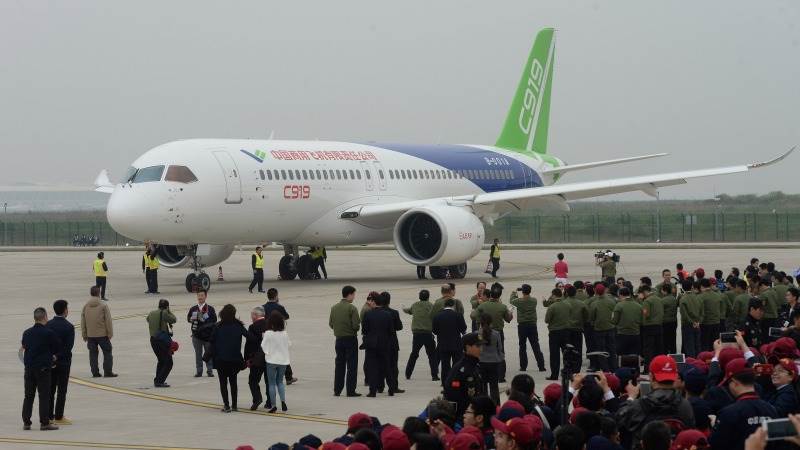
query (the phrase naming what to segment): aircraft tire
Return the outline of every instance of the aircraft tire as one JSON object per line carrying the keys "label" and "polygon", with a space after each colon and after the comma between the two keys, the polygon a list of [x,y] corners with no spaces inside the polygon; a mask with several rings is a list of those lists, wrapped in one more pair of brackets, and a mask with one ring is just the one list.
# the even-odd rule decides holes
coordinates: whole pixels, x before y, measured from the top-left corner
{"label": "aircraft tire", "polygon": [[296,261],[293,255],[285,255],[280,259],[279,264],[279,273],[281,280],[292,280],[297,277],[298,274]]}
{"label": "aircraft tire", "polygon": [[298,275],[300,279],[307,280],[314,279],[314,275],[313,271],[314,265],[313,258],[307,254],[302,256],[298,259],[297,266]]}
{"label": "aircraft tire", "polygon": [[455,279],[462,279],[466,276],[467,272],[467,262],[453,266],[449,266],[449,270],[452,278]]}
{"label": "aircraft tire", "polygon": [[201,288],[207,291],[210,289],[211,285],[211,279],[209,275],[205,273],[200,273],[196,278],[195,284],[196,283],[199,289],[200,288]]}
{"label": "aircraft tire", "polygon": [[191,293],[194,292],[194,286],[196,282],[196,274],[192,273],[189,273],[186,278],[185,281],[185,285],[187,292]]}
{"label": "aircraft tire", "polygon": [[432,279],[445,279],[448,267],[436,266],[429,266],[429,272]]}

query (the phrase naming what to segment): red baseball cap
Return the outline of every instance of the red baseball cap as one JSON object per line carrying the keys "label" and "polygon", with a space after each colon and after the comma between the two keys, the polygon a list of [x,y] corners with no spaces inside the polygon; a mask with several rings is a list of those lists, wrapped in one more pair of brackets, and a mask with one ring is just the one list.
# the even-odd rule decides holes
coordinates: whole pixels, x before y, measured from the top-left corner
{"label": "red baseball cap", "polygon": [[791,360],[787,358],[781,358],[776,365],[781,367],[792,375],[793,380],[796,380],[798,376],[798,368],[796,364]]}
{"label": "red baseball cap", "polygon": [[606,378],[609,389],[613,392],[616,393],[620,392],[621,386],[621,380],[614,373],[606,372],[604,374]]}
{"label": "red baseball cap", "polygon": [[448,441],[446,448],[448,450],[478,450],[482,448],[481,441],[472,434],[468,433],[460,432]]}
{"label": "red baseball cap", "polygon": [[747,366],[747,361],[743,358],[738,358],[729,362],[725,368],[725,376],[723,380],[719,383],[720,386],[725,384],[729,381],[732,376],[743,373],[753,373],[753,369]]}
{"label": "red baseball cap", "polygon": [[650,362],[649,369],[652,379],[657,382],[668,381],[675,381],[678,377],[678,369],[677,364],[673,358],[667,355],[658,355]]}
{"label": "red baseball cap", "polygon": [[577,407],[572,410],[572,411],[569,418],[569,423],[574,425],[578,416],[579,415],[585,413],[590,412],[587,408],[581,407]]}
{"label": "red baseball cap", "polygon": [[354,442],[347,447],[346,450],[370,450],[368,446],[365,444],[358,442]]}
{"label": "red baseball cap", "polygon": [[724,370],[729,362],[735,359],[743,358],[744,356],[740,349],[735,348],[728,347],[721,349],[718,359],[720,367]]}
{"label": "red baseball cap", "polygon": [[385,450],[410,450],[411,444],[408,438],[401,430],[396,427],[390,426],[386,426],[381,433],[382,448]]}
{"label": "red baseball cap", "polygon": [[534,431],[531,422],[521,417],[513,418],[505,422],[503,422],[494,417],[491,419],[492,427],[496,430],[508,435],[516,442],[521,445],[526,445],[530,443],[534,440]]}
{"label": "red baseball cap", "polygon": [[798,351],[797,346],[795,342],[792,338],[787,337],[783,337],[778,339],[773,343],[772,352],[771,352],[774,356],[781,357],[796,357],[800,356],[800,351]]}
{"label": "red baseball cap", "polygon": [[[472,426],[466,426],[460,430],[459,434],[469,434],[473,436],[478,441],[480,445],[480,450],[485,448],[484,434],[478,427]],[[464,449],[459,449],[462,450]]]}
{"label": "red baseball cap", "polygon": [[596,296],[600,296],[604,295],[606,289],[604,285],[599,283],[595,285],[594,290]]}
{"label": "red baseball cap", "polygon": [[714,353],[709,351],[704,351],[702,352],[701,352],[697,355],[697,359],[706,363],[710,362],[714,355]]}
{"label": "red baseball cap", "polygon": [[708,373],[709,369],[709,365],[704,361],[690,357],[686,357],[685,359],[686,363],[696,368],[702,372],[706,374]]}
{"label": "red baseball cap", "polygon": [[373,424],[370,416],[364,413],[358,412],[360,413],[355,413],[349,417],[348,422],[348,432],[353,432],[359,429],[372,427]]}
{"label": "red baseball cap", "polygon": [[346,446],[340,443],[329,441],[331,442],[326,442],[317,450],[346,450]]}
{"label": "red baseball cap", "polygon": [[706,449],[710,447],[707,437],[701,431],[694,429],[690,429],[679,432],[672,444],[671,450],[677,450]]}
{"label": "red baseball cap", "polygon": [[562,388],[560,384],[556,383],[551,383],[545,387],[543,391],[544,401],[546,405],[553,407],[557,402],[561,396],[562,392]]}

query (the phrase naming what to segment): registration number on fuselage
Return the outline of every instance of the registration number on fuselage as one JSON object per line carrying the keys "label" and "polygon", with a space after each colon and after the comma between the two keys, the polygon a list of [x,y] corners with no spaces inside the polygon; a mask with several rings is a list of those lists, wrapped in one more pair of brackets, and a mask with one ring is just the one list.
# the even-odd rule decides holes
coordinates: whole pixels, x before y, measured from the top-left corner
{"label": "registration number on fuselage", "polygon": [[306,199],[310,198],[310,185],[285,185],[283,189],[283,197],[286,199]]}
{"label": "registration number on fuselage", "polygon": [[502,157],[484,157],[485,162],[490,166],[509,166],[511,165],[510,161],[506,158]]}

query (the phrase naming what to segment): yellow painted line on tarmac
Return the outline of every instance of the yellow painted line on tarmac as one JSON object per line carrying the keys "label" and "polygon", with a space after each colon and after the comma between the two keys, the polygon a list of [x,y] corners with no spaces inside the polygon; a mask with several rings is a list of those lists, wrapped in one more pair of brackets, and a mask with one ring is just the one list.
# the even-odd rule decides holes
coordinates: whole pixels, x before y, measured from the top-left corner
{"label": "yellow painted line on tarmac", "polygon": [[31,445],[39,445],[90,448],[122,449],[145,450],[216,450],[218,449],[187,447],[175,447],[133,444],[120,444],[96,442],[80,441],[48,440],[42,439],[8,438],[0,437],[0,443],[20,444]]}
{"label": "yellow painted line on tarmac", "polygon": [[[155,400],[184,405],[218,410],[222,408],[222,405],[213,403],[198,401],[142,392],[96,383],[76,377],[70,377],[70,381],[76,384],[86,387],[152,400]],[[344,420],[280,413],[273,413],[271,414],[264,410],[251,411],[248,409],[240,409],[238,413],[266,416],[272,418],[286,419],[304,421],[328,424],[340,426],[348,424]]]}

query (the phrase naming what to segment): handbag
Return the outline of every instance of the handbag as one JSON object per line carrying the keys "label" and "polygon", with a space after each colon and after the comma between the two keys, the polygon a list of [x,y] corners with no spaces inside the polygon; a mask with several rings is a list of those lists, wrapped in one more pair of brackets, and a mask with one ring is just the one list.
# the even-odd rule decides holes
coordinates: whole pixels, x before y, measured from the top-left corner
{"label": "handbag", "polygon": [[487,263],[484,274],[485,273],[487,274],[491,274],[492,272],[492,268],[493,268],[491,260],[490,259]]}
{"label": "handbag", "polygon": [[163,322],[163,310],[160,311],[159,332],[155,336],[156,339],[171,348],[172,342],[172,334],[169,332],[160,329]]}

